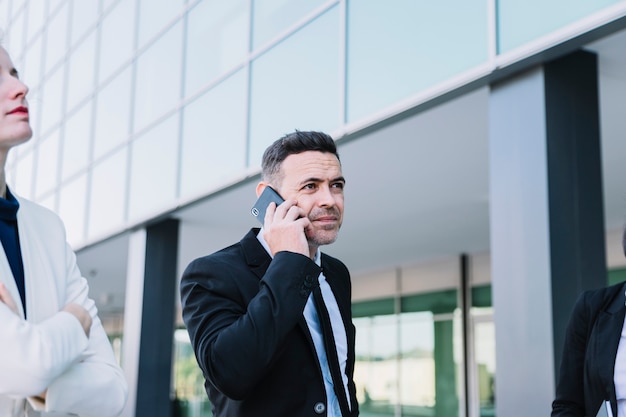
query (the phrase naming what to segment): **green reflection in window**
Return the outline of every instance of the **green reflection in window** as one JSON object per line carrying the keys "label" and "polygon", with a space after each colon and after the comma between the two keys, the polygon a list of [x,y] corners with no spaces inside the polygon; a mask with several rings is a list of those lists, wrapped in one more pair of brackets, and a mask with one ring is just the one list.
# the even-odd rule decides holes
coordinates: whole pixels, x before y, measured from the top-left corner
{"label": "green reflection in window", "polygon": [[176,329],[174,334],[173,382],[175,393],[175,398],[174,407],[178,408],[174,413],[175,416],[187,417],[210,417],[212,414],[209,400],[204,389],[204,379],[202,372],[197,363],[189,337],[186,329]]}
{"label": "green reflection in window", "polygon": [[428,293],[419,294],[410,296],[402,297],[401,302],[401,312],[429,311],[435,314],[443,314],[453,312],[457,307],[457,290],[455,289]]}
{"label": "green reflection in window", "polygon": [[347,121],[357,120],[487,61],[488,57],[488,40],[487,3],[483,0],[454,0],[443,2],[434,2],[407,0],[396,0],[391,3],[377,0],[348,0],[347,42]]}
{"label": "green reflection in window", "polygon": [[486,285],[476,286],[472,288],[471,293],[472,307],[492,307],[492,289],[490,284]]}
{"label": "green reflection in window", "polygon": [[[398,408],[402,416],[420,416],[453,417],[458,415],[460,386],[458,374],[461,368],[461,328],[457,312],[457,289],[452,289],[400,297],[401,314],[394,314],[395,299],[390,298],[353,303],[354,322],[357,329],[355,376],[361,416],[395,416]],[[437,314],[455,314],[455,319],[440,319]]]}
{"label": "green reflection in window", "polygon": [[626,281],[626,268],[621,268],[619,269],[613,269],[608,271],[608,285],[614,285]]}

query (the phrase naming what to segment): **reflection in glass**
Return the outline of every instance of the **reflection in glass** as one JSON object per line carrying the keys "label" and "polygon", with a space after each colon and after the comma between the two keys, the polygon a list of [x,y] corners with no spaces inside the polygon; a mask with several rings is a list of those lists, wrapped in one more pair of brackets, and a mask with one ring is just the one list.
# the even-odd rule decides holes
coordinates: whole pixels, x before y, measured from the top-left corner
{"label": "reflection in glass", "polygon": [[255,49],[262,45],[288,28],[323,4],[328,0],[309,0],[304,2],[288,0],[253,0],[253,47]]}
{"label": "reflection in glass", "polygon": [[401,390],[399,399],[403,410],[403,415],[417,415],[418,410],[424,411],[434,409],[436,401],[435,380],[436,382],[434,351],[435,347],[433,317],[430,312],[419,312],[417,313],[405,313],[400,316],[400,333],[401,337],[400,364],[400,378],[399,385]]}
{"label": "reflection in glass", "polygon": [[185,96],[192,95],[215,78],[243,62],[247,56],[248,50],[248,33],[249,13],[247,0],[231,0],[227,1],[215,0],[201,1],[189,11],[187,29],[186,50]]}
{"label": "reflection in glass", "polygon": [[9,21],[3,23],[6,25],[10,23],[11,34],[8,40],[8,45],[7,50],[12,57],[17,63],[17,58],[22,55],[23,47],[23,39],[24,29],[25,13],[22,7],[20,12],[13,18]]}
{"label": "reflection in glass", "polygon": [[496,9],[498,14],[497,18],[498,34],[498,53],[504,53],[524,44],[565,26],[577,20],[590,15],[613,4],[619,3],[621,0],[601,0],[573,2],[568,0],[553,0],[549,1],[537,0],[518,1],[514,0],[498,0]]}
{"label": "reflection in glass", "polygon": [[[85,1],[75,0],[71,2],[73,8],[72,13],[72,26],[71,31],[72,41],[72,45],[76,43],[85,33],[90,28],[94,26],[98,16],[99,8],[94,6],[93,2]],[[80,18],[76,17],[80,16]]]}
{"label": "reflection in glass", "polygon": [[396,0],[392,8],[385,2],[374,0],[360,0],[348,2],[347,43],[347,111],[348,121],[357,120],[487,61],[488,57],[488,46],[487,3],[483,0],[455,0],[444,2],[432,2],[408,0]]}
{"label": "reflection in glass", "polygon": [[134,220],[140,217],[161,213],[165,207],[173,202],[176,196],[178,157],[178,133],[179,119],[178,113],[155,126],[133,141],[131,145],[132,149],[131,157],[129,207],[129,219]]}
{"label": "reflection in glass", "polygon": [[484,308],[480,309],[473,309],[474,321],[475,350],[476,364],[476,371],[479,401],[480,417],[494,416],[495,411],[495,379],[496,365],[495,360],[496,356],[495,345],[495,326],[493,320],[493,308]]}
{"label": "reflection in glass", "polygon": [[157,34],[166,25],[179,15],[186,0],[139,0],[138,45],[142,47],[144,43]]}
{"label": "reflection in glass", "polygon": [[85,169],[89,162],[89,153],[91,138],[92,102],[91,99],[75,113],[67,119],[64,131],[62,163],[62,180],[66,179],[80,170]]}
{"label": "reflection in glass", "polygon": [[57,129],[39,143],[37,154],[36,176],[35,187],[36,185],[35,195],[40,197],[47,192],[52,190],[57,185],[57,176],[59,157],[59,130]]}
{"label": "reflection in glass", "polygon": [[100,53],[99,64],[99,81],[100,83],[110,77],[113,71],[117,70],[130,58],[134,48],[134,37],[135,5],[135,1],[119,1],[101,23],[101,35],[99,53]]}
{"label": "reflection in glass", "polygon": [[104,236],[123,225],[125,219],[127,172],[127,147],[124,147],[93,167],[91,182],[89,210],[89,219],[88,234],[91,239]]}
{"label": "reflection in glass", "polygon": [[54,125],[60,121],[62,114],[64,93],[65,95],[64,65],[62,65],[46,80],[44,89],[40,98],[41,106],[41,133],[46,134]]}
{"label": "reflection in glass", "polygon": [[127,68],[100,91],[97,97],[95,127],[94,134],[95,138],[94,143],[94,159],[97,159],[120,144],[127,140],[129,133],[129,129],[131,106],[131,73],[130,68]]}
{"label": "reflection in glass", "polygon": [[76,178],[64,185],[60,192],[59,209],[59,214],[64,222],[67,232],[67,239],[71,246],[79,243],[83,240],[85,228],[86,202],[87,188],[87,178],[86,174]]}
{"label": "reflection in glass", "polygon": [[318,130],[330,132],[340,125],[339,89],[341,75],[339,71],[339,44],[338,40],[339,14],[338,8],[334,7],[270,50],[259,57],[252,65],[250,128],[250,160],[252,166],[260,162],[263,151],[271,142],[283,135],[296,129],[303,130]]}
{"label": "reflection in glass", "polygon": [[204,378],[196,360],[194,352],[186,329],[175,329],[174,336],[173,383],[176,396],[176,404],[179,408],[180,415],[187,417],[207,417],[211,416],[211,407],[204,388]]}
{"label": "reflection in glass", "polygon": [[32,191],[33,177],[33,162],[34,158],[32,149],[21,153],[16,163],[16,170],[15,177],[9,185],[16,193],[25,198],[29,199],[33,199]]}
{"label": "reflection in glass", "polygon": [[39,84],[42,73],[41,60],[42,36],[39,36],[29,47],[28,52],[25,56],[25,60],[24,67],[19,69],[21,79],[25,81],[31,91],[28,96],[29,100],[32,96],[32,92],[37,89]]}
{"label": "reflection in glass", "polygon": [[50,71],[64,56],[67,50],[67,45],[68,11],[69,9],[67,1],[64,4],[49,21],[46,32],[46,55],[45,57],[46,73]]}
{"label": "reflection in glass", "polygon": [[398,401],[398,363],[397,359],[398,349],[398,330],[397,315],[385,315],[357,318],[353,320],[356,327],[356,334],[355,353],[356,359],[354,377],[361,415],[395,416],[395,405]]}
{"label": "reflection in glass", "polygon": [[95,69],[95,58],[96,42],[95,33],[93,33],[83,41],[75,50],[69,58],[68,79],[71,81],[68,83],[67,108],[70,112],[83,98],[92,93],[94,87]]}
{"label": "reflection in glass", "polygon": [[210,189],[214,185],[245,169],[246,121],[246,73],[242,70],[227,79],[184,108],[184,120],[182,154],[182,159],[184,163],[181,167],[181,195],[187,197],[193,196]]}
{"label": "reflection in glass", "polygon": [[182,29],[181,23],[177,23],[143,53],[137,59],[137,75],[135,85],[134,132],[141,130],[164,113],[178,106],[180,99],[181,71]]}
{"label": "reflection in glass", "polygon": [[[27,27],[26,43],[28,44],[33,38],[41,32],[44,24],[45,20],[46,7],[35,2],[30,2],[27,11],[28,20]],[[11,3],[6,1],[3,3]],[[14,1],[14,9],[16,3]],[[0,26],[4,28],[7,26]],[[2,16],[7,16],[6,14]]]}

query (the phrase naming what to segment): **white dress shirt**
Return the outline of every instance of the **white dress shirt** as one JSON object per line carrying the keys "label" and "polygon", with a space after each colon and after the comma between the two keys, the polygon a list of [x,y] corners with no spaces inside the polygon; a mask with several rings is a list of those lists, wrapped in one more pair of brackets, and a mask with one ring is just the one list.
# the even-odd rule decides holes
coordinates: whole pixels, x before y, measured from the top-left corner
{"label": "white dress shirt", "polygon": [[[315,348],[323,375],[326,393],[328,398],[327,411],[327,417],[341,417],[341,413],[338,399],[334,391],[332,379],[328,362],[326,355],[322,331],[313,298],[312,294],[310,294],[303,313],[307,323]],[[323,298],[330,317],[334,337],[338,356],[345,393],[348,403],[351,409],[350,397],[347,386],[348,380],[346,373],[347,353],[347,337],[337,302],[324,274],[320,273],[318,279]],[[267,243],[263,237],[263,229],[257,234],[257,238],[271,257],[272,254]],[[315,255],[314,262],[321,267],[321,256],[319,248]]]}

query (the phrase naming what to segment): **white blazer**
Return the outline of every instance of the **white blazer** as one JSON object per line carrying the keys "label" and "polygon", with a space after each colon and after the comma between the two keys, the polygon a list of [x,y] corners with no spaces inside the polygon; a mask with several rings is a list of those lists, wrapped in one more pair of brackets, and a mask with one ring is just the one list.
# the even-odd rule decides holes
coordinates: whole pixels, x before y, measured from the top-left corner
{"label": "white blazer", "polygon": [[[20,243],[24,267],[27,317],[25,321],[18,290],[4,251],[0,247],[0,282],[4,282],[20,309],[20,316],[15,315],[5,304],[0,302],[0,416],[5,417],[78,415],[82,417],[102,417],[117,416],[124,407],[127,396],[127,385],[122,371],[117,364],[110,343],[99,319],[94,301],[88,297],[88,284],[78,269],[74,252],[66,241],[64,226],[59,217],[47,209],[32,202],[16,197],[20,205],[17,216]],[[93,320],[89,338],[85,334],[78,320],[69,313],[59,311],[70,302],[79,304],[89,311]],[[45,405],[33,398],[48,389]]]}

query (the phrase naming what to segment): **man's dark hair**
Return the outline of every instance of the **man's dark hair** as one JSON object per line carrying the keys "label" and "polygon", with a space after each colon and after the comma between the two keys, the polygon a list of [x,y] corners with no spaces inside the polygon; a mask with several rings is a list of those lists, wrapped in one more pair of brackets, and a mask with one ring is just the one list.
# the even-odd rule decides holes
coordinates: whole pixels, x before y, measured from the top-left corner
{"label": "man's dark hair", "polygon": [[269,183],[279,186],[282,178],[279,178],[280,168],[282,163],[289,155],[302,153],[308,151],[316,151],[334,154],[339,161],[339,157],[334,140],[327,133],[312,131],[297,131],[287,134],[277,140],[265,150],[262,160],[262,179]]}

